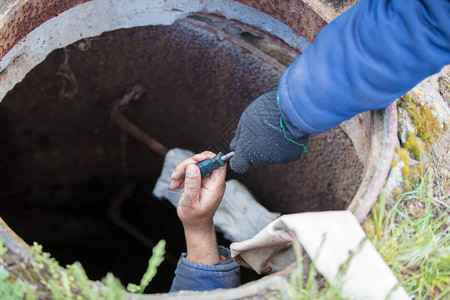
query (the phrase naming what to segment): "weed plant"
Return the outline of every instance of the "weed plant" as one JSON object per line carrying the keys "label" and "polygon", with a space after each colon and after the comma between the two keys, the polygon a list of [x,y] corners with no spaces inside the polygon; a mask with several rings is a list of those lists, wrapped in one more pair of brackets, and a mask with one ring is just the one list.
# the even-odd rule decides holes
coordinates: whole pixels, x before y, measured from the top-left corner
{"label": "weed plant", "polygon": [[[5,262],[2,256],[9,250],[3,245],[3,240],[0,239],[0,299],[15,300],[23,299],[28,300],[43,299],[66,300],[96,300],[100,299],[105,300],[120,300],[125,299],[125,290],[119,280],[110,273],[100,282],[90,281],[87,276],[81,264],[77,262],[64,268],[61,267],[56,259],[52,258],[50,254],[43,251],[42,246],[36,243],[31,247],[30,263],[33,267],[33,272],[39,279],[37,284],[30,283],[10,273],[5,267]],[[156,274],[157,268],[164,259],[164,252],[165,242],[163,239],[154,247],[152,256],[149,261],[149,266],[142,279],[140,285],[128,284],[128,290],[132,292],[142,293]]]}
{"label": "weed plant", "polygon": [[298,241],[294,240],[293,246],[297,259],[297,269],[291,277],[287,291],[285,294],[279,294],[279,299],[307,300],[314,299],[325,299],[342,300],[347,299],[342,296],[342,287],[344,282],[342,278],[345,274],[346,266],[342,267],[336,280],[332,283],[327,282],[318,274],[315,265],[315,263],[319,257],[315,257],[310,263],[309,268],[306,269],[306,275],[305,273],[303,253],[300,245]]}
{"label": "weed plant", "polygon": [[[447,299],[450,295],[450,255],[449,210],[445,202],[435,200],[435,190],[443,188],[438,186],[433,189],[433,184],[429,177],[426,173],[421,178],[416,186],[411,190],[400,195],[394,205],[390,209],[382,196],[379,205],[372,210],[372,219],[367,221],[373,221],[373,226],[365,226],[366,233],[381,255],[391,268],[411,297],[415,299]],[[447,201],[450,195],[446,195]]]}
{"label": "weed plant", "polygon": [[157,269],[164,260],[165,248],[165,241],[161,240],[153,249],[152,256],[149,261],[148,267],[141,280],[140,285],[129,283],[127,287],[128,291],[135,293],[143,294],[144,291],[156,274],[157,273]]}

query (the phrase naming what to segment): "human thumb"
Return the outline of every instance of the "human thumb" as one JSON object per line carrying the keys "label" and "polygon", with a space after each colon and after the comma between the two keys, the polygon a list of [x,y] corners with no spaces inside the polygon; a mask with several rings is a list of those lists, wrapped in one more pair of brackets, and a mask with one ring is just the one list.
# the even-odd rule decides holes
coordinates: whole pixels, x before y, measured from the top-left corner
{"label": "human thumb", "polygon": [[199,168],[196,165],[192,164],[187,167],[185,175],[185,190],[190,190],[190,196],[193,197],[199,196],[201,185],[201,176]]}

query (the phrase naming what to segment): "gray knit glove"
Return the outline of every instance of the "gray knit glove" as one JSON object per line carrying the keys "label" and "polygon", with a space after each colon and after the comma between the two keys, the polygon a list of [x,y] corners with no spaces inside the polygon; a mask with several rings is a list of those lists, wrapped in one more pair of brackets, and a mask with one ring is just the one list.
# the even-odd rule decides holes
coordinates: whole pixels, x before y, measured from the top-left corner
{"label": "gray knit glove", "polygon": [[285,121],[281,114],[277,99],[277,92],[273,91],[262,95],[252,102],[245,110],[242,115],[237,128],[235,136],[230,144],[230,149],[236,153],[229,163],[234,172],[245,173],[250,166],[257,166],[263,164],[285,164],[299,159],[303,151],[306,151],[306,144],[308,140],[308,134],[304,134],[295,138],[285,125]]}

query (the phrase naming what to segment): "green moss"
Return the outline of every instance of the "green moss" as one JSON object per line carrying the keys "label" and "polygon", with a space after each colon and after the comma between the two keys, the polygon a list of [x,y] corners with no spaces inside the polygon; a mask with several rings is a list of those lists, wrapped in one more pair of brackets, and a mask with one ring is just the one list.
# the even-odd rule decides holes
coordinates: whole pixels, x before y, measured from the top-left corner
{"label": "green moss", "polygon": [[439,138],[442,132],[440,123],[434,116],[429,106],[425,104],[419,107],[412,105],[405,108],[412,119],[417,132],[417,136],[421,139],[428,145],[429,145],[435,142],[435,140]]}
{"label": "green moss", "polygon": [[433,143],[440,136],[442,132],[440,123],[435,117],[430,109],[425,105],[420,108],[422,119],[418,124],[418,136],[426,142]]}
{"label": "green moss", "polygon": [[443,127],[444,132],[448,132],[449,131],[449,127],[448,123],[444,122]]}
{"label": "green moss", "polygon": [[[404,189],[409,190],[417,184],[426,172],[428,168],[428,166],[422,162],[411,166],[410,163],[411,155],[416,155],[407,148],[397,147],[395,150],[399,157],[397,161],[393,161],[392,164],[393,166],[397,165],[399,161],[403,161],[404,165],[401,170],[404,181]],[[404,145],[409,146],[414,145],[410,147],[420,147],[417,149],[413,149],[416,153],[420,155],[424,149],[423,142],[414,135],[411,132],[408,136],[409,145],[408,142]]]}
{"label": "green moss", "polygon": [[412,154],[414,158],[419,160],[422,157],[426,150],[426,146],[424,142],[420,139],[413,133],[408,133],[407,136],[407,140],[402,146]]}
{"label": "green moss", "polygon": [[402,176],[404,180],[408,180],[410,171],[409,164],[410,156],[410,152],[407,150],[403,148],[399,147],[396,148],[396,153],[398,154],[400,158],[399,159],[404,162],[405,166],[402,169]]}
{"label": "green moss", "polygon": [[391,164],[391,168],[394,168],[398,163],[398,161],[397,160],[393,160]]}
{"label": "green moss", "polygon": [[396,149],[396,153],[399,155],[401,162],[402,160],[405,164],[409,164],[410,154],[407,150],[400,147],[397,147]]}
{"label": "green moss", "polygon": [[[440,136],[442,132],[441,125],[432,112],[432,107],[426,104],[421,104],[416,97],[417,95],[414,96],[409,92],[399,100],[399,105],[406,110],[411,118],[416,129],[416,133],[417,137],[421,139],[425,143],[425,147],[429,149],[429,145],[435,142]],[[420,156],[417,150],[421,149],[421,145],[420,148],[415,141],[410,141],[415,145],[409,144],[410,150],[416,158]]]}
{"label": "green moss", "polygon": [[[408,178],[409,176],[409,166],[406,166],[402,168],[402,177],[404,178]],[[407,182],[407,179],[404,180]],[[409,186],[408,184],[407,186]]]}
{"label": "green moss", "polygon": [[402,97],[401,98],[402,101],[409,102],[411,101],[411,93],[409,92],[407,93]]}

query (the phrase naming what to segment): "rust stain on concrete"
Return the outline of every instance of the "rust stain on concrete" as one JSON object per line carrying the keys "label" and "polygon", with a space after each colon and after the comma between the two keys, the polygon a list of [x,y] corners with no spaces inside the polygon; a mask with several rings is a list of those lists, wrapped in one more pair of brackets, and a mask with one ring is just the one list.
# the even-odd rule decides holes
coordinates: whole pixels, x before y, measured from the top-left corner
{"label": "rust stain on concrete", "polygon": [[63,0],[48,1],[40,0],[31,0],[27,1],[18,1],[16,5],[6,16],[0,25],[0,39],[2,42],[0,46],[0,58],[2,58],[13,46],[30,32],[43,23],[65,11],[80,4],[90,1],[91,0],[75,0],[71,1]]}
{"label": "rust stain on concrete", "polygon": [[255,8],[270,15],[271,16],[276,18],[284,23],[293,29],[299,34],[305,37],[309,42],[313,42],[320,29],[324,27],[327,23],[318,14],[302,1],[296,0],[237,0],[240,2]]}
{"label": "rust stain on concrete", "polygon": [[[71,8],[92,0],[75,0],[71,1],[63,0],[48,1],[40,0],[18,1],[6,16],[0,25],[0,39],[2,43],[0,46],[0,59],[19,41],[34,29],[50,19]],[[315,11],[302,1],[294,0],[237,0],[240,2],[255,8],[276,18],[295,30],[299,34],[304,36],[309,42],[313,42],[320,29],[327,24]]]}

